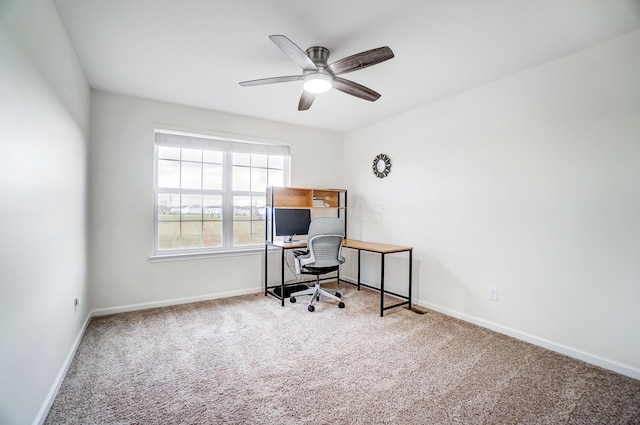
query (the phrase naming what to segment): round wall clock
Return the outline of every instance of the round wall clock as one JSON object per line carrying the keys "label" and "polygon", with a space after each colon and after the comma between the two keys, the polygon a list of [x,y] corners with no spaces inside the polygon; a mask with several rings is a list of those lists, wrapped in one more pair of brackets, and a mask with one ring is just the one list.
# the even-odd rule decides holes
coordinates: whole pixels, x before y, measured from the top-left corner
{"label": "round wall clock", "polygon": [[372,167],[374,175],[380,178],[386,177],[390,173],[391,165],[391,160],[387,155],[383,154],[379,154],[374,158]]}

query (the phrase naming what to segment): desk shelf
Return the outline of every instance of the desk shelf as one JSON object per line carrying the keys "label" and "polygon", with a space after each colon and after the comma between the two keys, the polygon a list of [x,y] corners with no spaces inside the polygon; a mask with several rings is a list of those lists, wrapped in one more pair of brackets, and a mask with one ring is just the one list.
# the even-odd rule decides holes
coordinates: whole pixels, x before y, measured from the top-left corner
{"label": "desk shelf", "polygon": [[347,210],[347,190],[343,189],[326,189],[308,188],[278,187],[273,186],[267,187],[266,194],[266,229],[265,238],[267,243],[274,243],[274,218],[275,210],[279,208],[295,209],[296,208],[312,210],[312,219],[315,212],[323,211],[321,215],[326,215],[326,211],[335,211],[335,216],[345,219],[345,237],[347,234],[347,226],[346,222]]}
{"label": "desk shelf", "polygon": [[319,200],[323,202],[322,208],[346,208],[346,199],[343,199],[347,192],[345,189],[320,189],[304,188],[282,187],[267,187],[266,206],[270,208],[315,208],[314,200]]}

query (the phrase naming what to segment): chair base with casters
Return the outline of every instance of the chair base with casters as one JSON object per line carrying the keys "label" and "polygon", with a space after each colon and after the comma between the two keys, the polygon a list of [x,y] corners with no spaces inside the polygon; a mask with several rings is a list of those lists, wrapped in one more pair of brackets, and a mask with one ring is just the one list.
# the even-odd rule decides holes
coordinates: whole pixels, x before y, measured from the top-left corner
{"label": "chair base with casters", "polygon": [[333,294],[321,288],[320,279],[320,275],[323,274],[338,270],[337,266],[329,268],[325,268],[319,269],[315,272],[308,271],[302,273],[307,274],[312,274],[316,275],[316,281],[313,287],[290,294],[290,302],[293,303],[297,302],[296,297],[308,295],[311,295],[307,309],[312,313],[315,309],[313,303],[319,300],[320,295],[339,302],[338,307],[344,309],[345,305],[341,300],[341,294],[337,292]]}

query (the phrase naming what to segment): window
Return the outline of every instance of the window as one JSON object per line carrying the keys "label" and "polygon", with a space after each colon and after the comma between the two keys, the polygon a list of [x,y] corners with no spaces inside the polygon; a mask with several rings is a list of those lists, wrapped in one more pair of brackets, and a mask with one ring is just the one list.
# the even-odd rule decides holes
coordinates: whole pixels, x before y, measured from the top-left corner
{"label": "window", "polygon": [[161,130],[156,130],[155,145],[155,226],[154,255],[186,253],[201,253],[242,249],[263,244],[265,239],[265,195],[267,186],[288,186],[289,166],[289,146],[260,143],[253,143],[232,139]]}

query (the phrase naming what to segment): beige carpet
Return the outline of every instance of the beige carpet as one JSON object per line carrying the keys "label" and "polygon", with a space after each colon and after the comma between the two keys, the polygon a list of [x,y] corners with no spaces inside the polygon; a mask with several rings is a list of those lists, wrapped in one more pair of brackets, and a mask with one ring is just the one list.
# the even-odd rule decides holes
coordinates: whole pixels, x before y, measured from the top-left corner
{"label": "beige carpet", "polygon": [[610,424],[640,424],[640,382],[434,312],[420,315],[401,308],[388,311],[382,319],[378,314],[378,293],[344,284],[339,285],[347,308],[339,310],[334,302],[320,302],[314,313],[308,313],[304,301],[282,307],[276,299],[262,294],[93,318],[48,416],[46,424]]}

